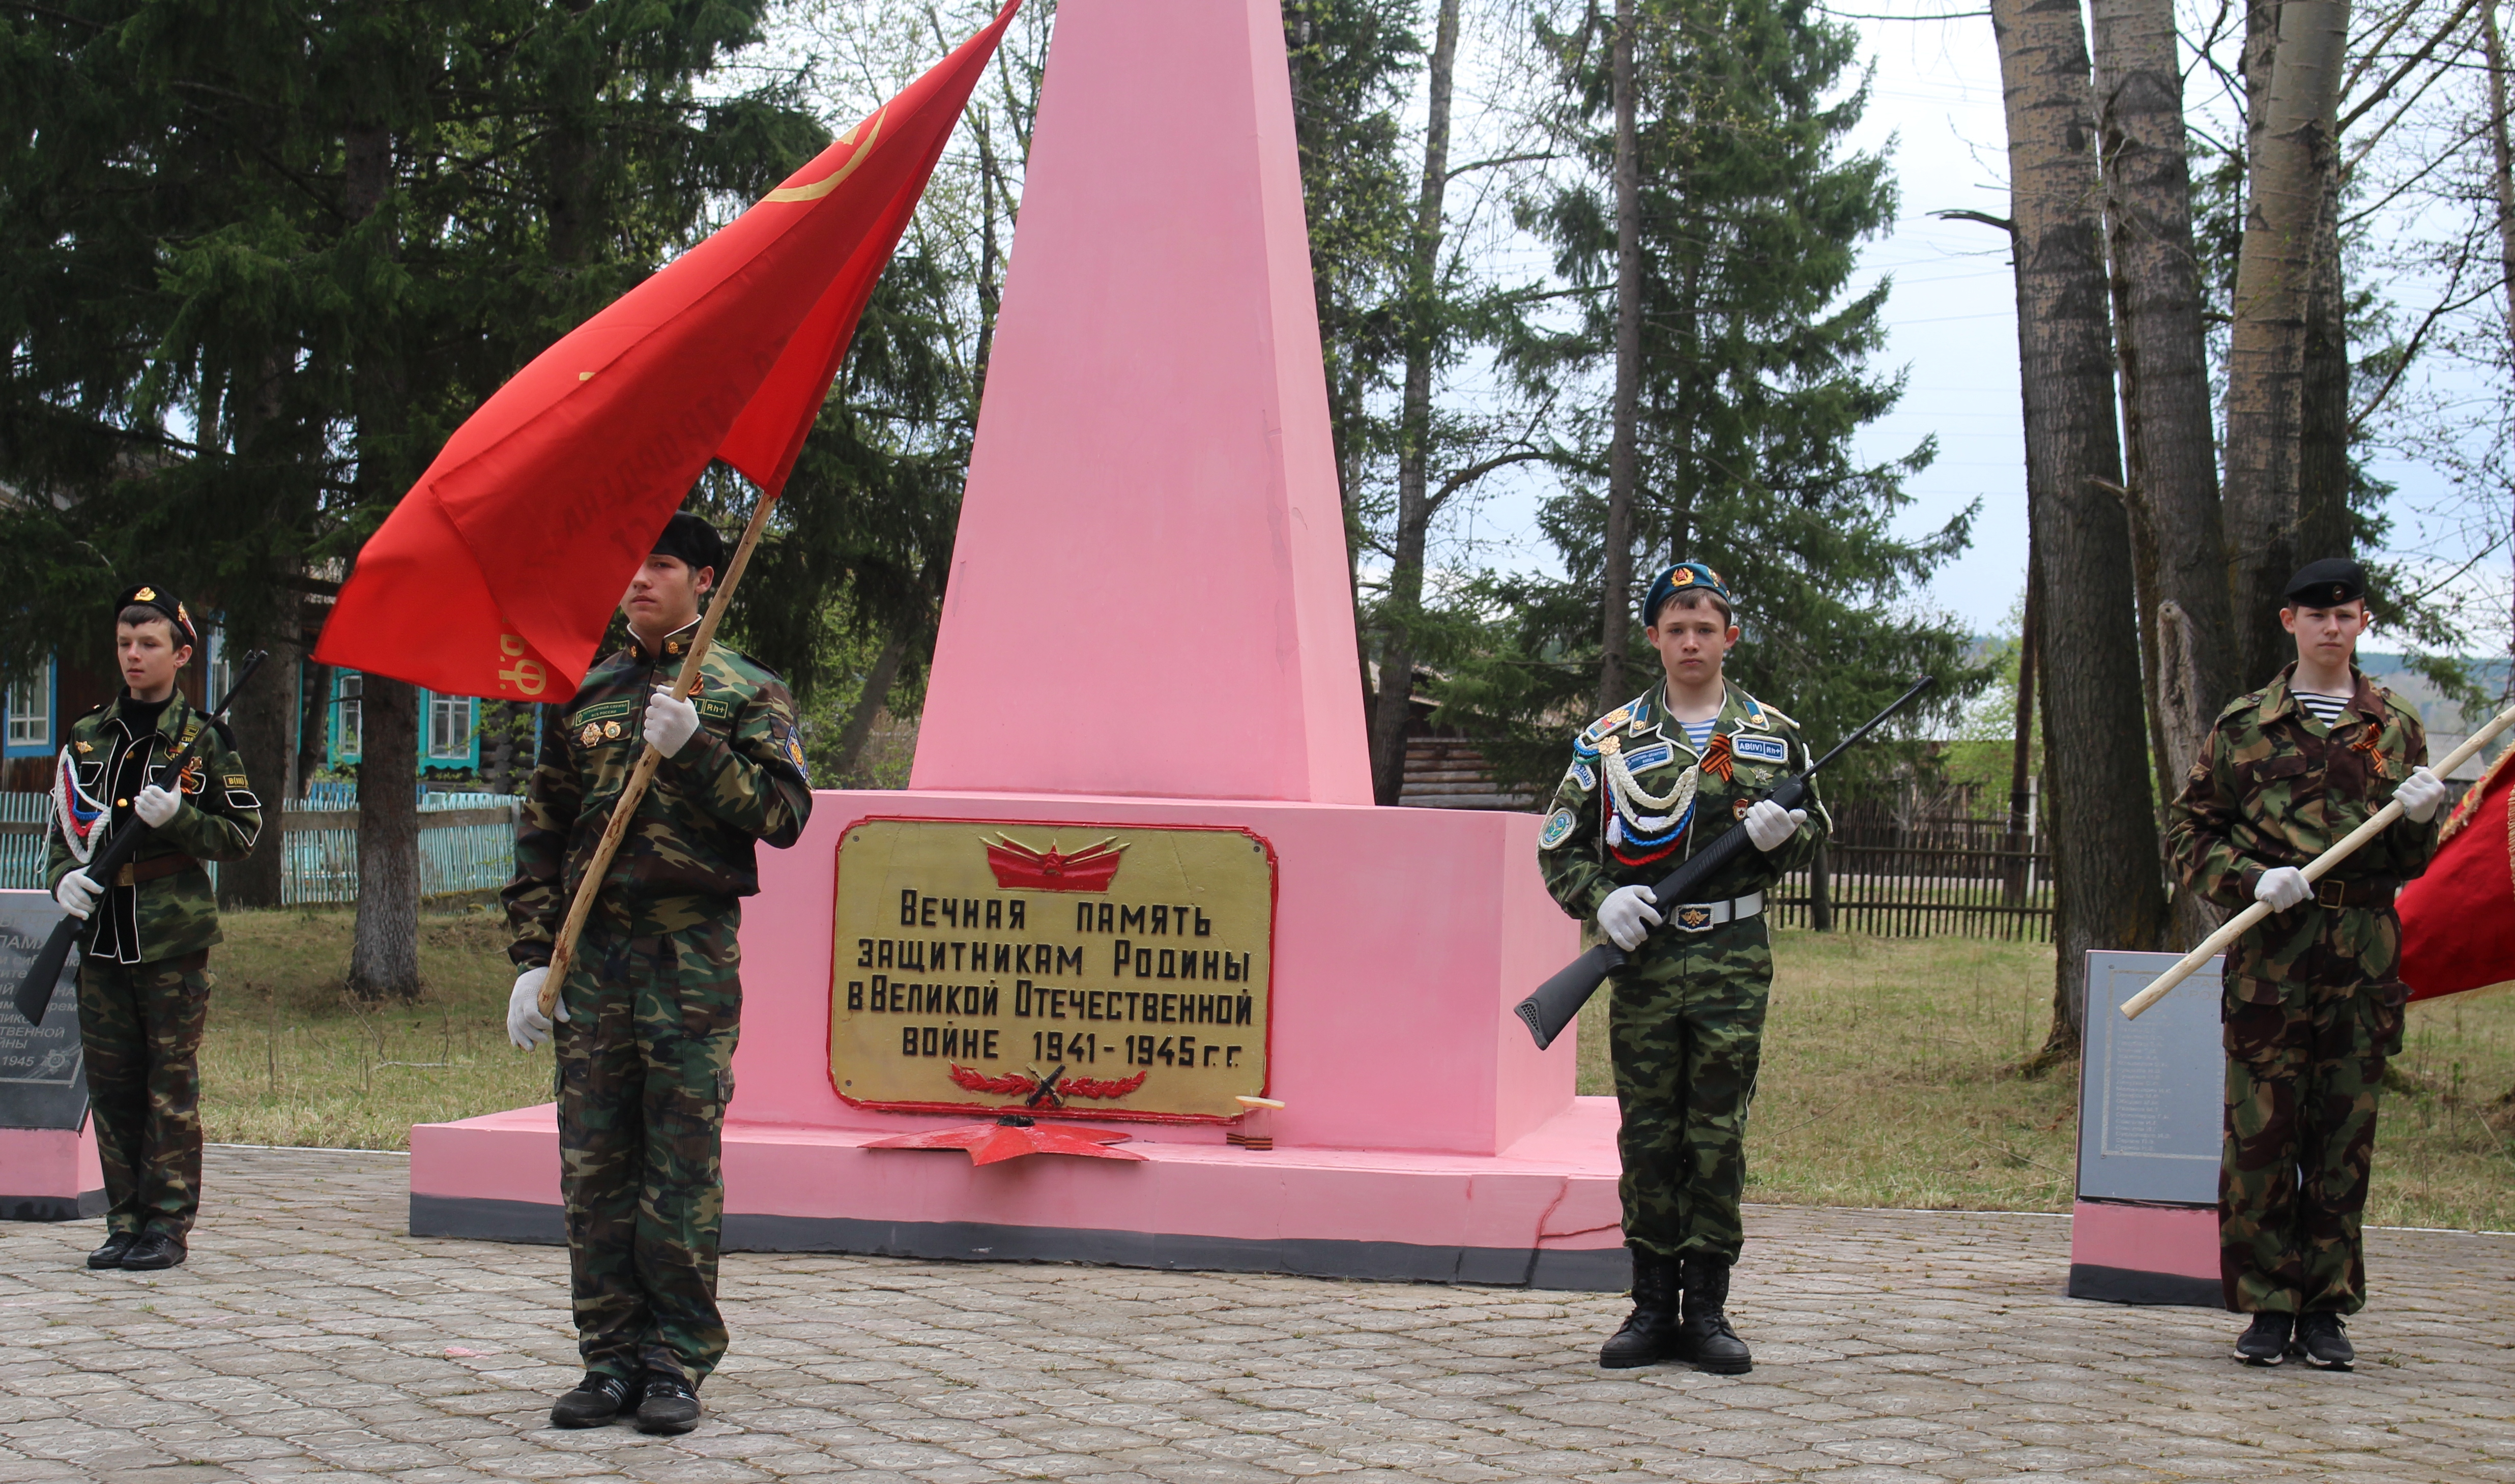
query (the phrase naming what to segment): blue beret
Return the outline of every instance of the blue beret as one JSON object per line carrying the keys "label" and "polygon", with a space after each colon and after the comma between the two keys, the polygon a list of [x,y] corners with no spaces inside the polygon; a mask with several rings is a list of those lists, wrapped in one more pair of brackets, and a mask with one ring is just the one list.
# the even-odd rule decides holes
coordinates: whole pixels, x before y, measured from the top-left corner
{"label": "blue beret", "polygon": [[1648,589],[1642,607],[1642,615],[1646,625],[1653,623],[1662,604],[1679,592],[1707,590],[1734,611],[1734,598],[1718,574],[1707,565],[1696,560],[1674,563],[1660,573]]}

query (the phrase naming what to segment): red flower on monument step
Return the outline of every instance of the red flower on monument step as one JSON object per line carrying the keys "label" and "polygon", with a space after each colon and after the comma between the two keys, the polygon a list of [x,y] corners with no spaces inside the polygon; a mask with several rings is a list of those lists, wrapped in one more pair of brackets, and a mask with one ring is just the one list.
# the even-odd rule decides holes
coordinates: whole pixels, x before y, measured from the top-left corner
{"label": "red flower on monument step", "polygon": [[1002,888],[1099,892],[1107,890],[1120,865],[1126,844],[1111,836],[1069,854],[1058,850],[1053,841],[1045,852],[1001,834],[993,839],[981,838],[987,848],[988,866]]}

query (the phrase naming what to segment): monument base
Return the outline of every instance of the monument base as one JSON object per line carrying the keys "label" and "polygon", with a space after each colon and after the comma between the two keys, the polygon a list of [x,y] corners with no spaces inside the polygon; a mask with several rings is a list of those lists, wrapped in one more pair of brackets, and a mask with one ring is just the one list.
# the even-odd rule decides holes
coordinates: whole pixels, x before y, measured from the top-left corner
{"label": "monument base", "polygon": [[[828,1129],[729,1122],[724,1130],[725,1250],[825,1252],[946,1259],[1050,1261],[1615,1292],[1629,1285],[1629,1262],[1621,1238],[1613,1098],[1586,1097],[1496,1156],[1281,1147],[1256,1152],[1225,1143],[1223,1131],[1134,1130],[1141,1164],[1041,1155],[978,1168],[963,1152],[866,1148],[888,1129]],[[563,1242],[554,1104],[412,1130],[411,1234],[523,1242]]]}
{"label": "monument base", "polygon": [[2216,1207],[2180,1204],[2079,1200],[2074,1208],[2071,1271],[2067,1292],[2070,1297],[2121,1303],[2178,1305],[2224,1309]]}
{"label": "monument base", "polygon": [[[1546,894],[1535,865],[1540,818],[1528,814],[1239,801],[907,792],[819,792],[805,836],[791,849],[761,852],[762,893],[745,904],[741,932],[745,1004],[723,1146],[727,1248],[1026,1259],[1610,1290],[1625,1288],[1614,1099],[1574,1097],[1575,1037],[1539,1051],[1508,1007],[1579,952],[1578,928]],[[942,1110],[850,1102],[833,1082],[833,969],[866,951],[835,940],[842,838],[862,821],[883,818],[942,819],[967,828],[971,848],[1001,832],[1072,846],[1126,829],[1221,827],[1254,835],[1276,860],[1264,1093],[1283,1105],[1225,1122],[1100,1121],[1080,1097],[1052,1119],[1123,1133],[1137,1162],[1040,1154],[976,1168],[963,1151],[867,1147],[874,1140],[990,1118],[1010,1096],[958,1092],[973,1106]],[[555,1108],[548,1104],[411,1131],[412,1233],[554,1242],[561,1232]],[[1026,1034],[1005,1037],[1000,1070],[1020,1068],[1033,1054]],[[1033,911],[1069,915],[1078,896],[1032,889]],[[1047,1001],[1016,996],[1010,981],[1003,1002],[1040,1014]],[[943,1090],[941,1058],[922,1058]]]}
{"label": "monument base", "polygon": [[0,1220],[59,1221],[100,1216],[106,1208],[99,1150],[92,1123],[84,1120],[76,1130],[0,1128]]}

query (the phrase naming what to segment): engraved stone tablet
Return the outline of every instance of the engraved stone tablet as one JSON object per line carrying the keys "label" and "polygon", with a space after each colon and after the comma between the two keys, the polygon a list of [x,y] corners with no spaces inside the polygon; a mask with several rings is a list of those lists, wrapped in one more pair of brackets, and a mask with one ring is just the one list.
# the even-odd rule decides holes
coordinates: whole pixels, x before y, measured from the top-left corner
{"label": "engraved stone tablet", "polygon": [[2082,1070],[2078,1195],[2082,1199],[2132,1200],[2215,1205],[2217,1195],[2224,1074],[2220,1014],[2222,959],[2213,959],[2136,1020],[2126,1020],[2118,1009],[2180,958],[2166,953],[2095,952],[2088,955],[2086,1039]]}
{"label": "engraved stone tablet", "polygon": [[15,1010],[17,991],[32,961],[62,913],[50,894],[39,890],[0,890],[0,1127],[75,1131],[85,1120],[88,1096],[74,982],[80,955],[71,953],[41,1023],[30,1027]]}
{"label": "engraved stone tablet", "polygon": [[[1219,1122],[1245,1113],[1235,1096],[1266,1090],[1275,859],[1265,842],[1243,830],[867,819],[848,828],[839,851],[830,1052],[833,1087],[848,1102],[885,1109],[1056,1112],[1100,1118]],[[1051,1077],[1054,1096],[1033,1100]]]}

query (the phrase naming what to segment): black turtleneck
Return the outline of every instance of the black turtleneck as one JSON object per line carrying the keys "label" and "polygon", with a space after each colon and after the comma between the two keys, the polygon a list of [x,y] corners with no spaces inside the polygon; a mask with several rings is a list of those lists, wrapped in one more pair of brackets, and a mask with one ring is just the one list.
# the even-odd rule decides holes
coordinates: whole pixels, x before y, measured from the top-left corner
{"label": "black turtleneck", "polygon": [[135,699],[126,692],[121,704],[119,713],[132,734],[136,737],[155,730],[166,708],[171,702],[171,697],[153,702],[145,702]]}

